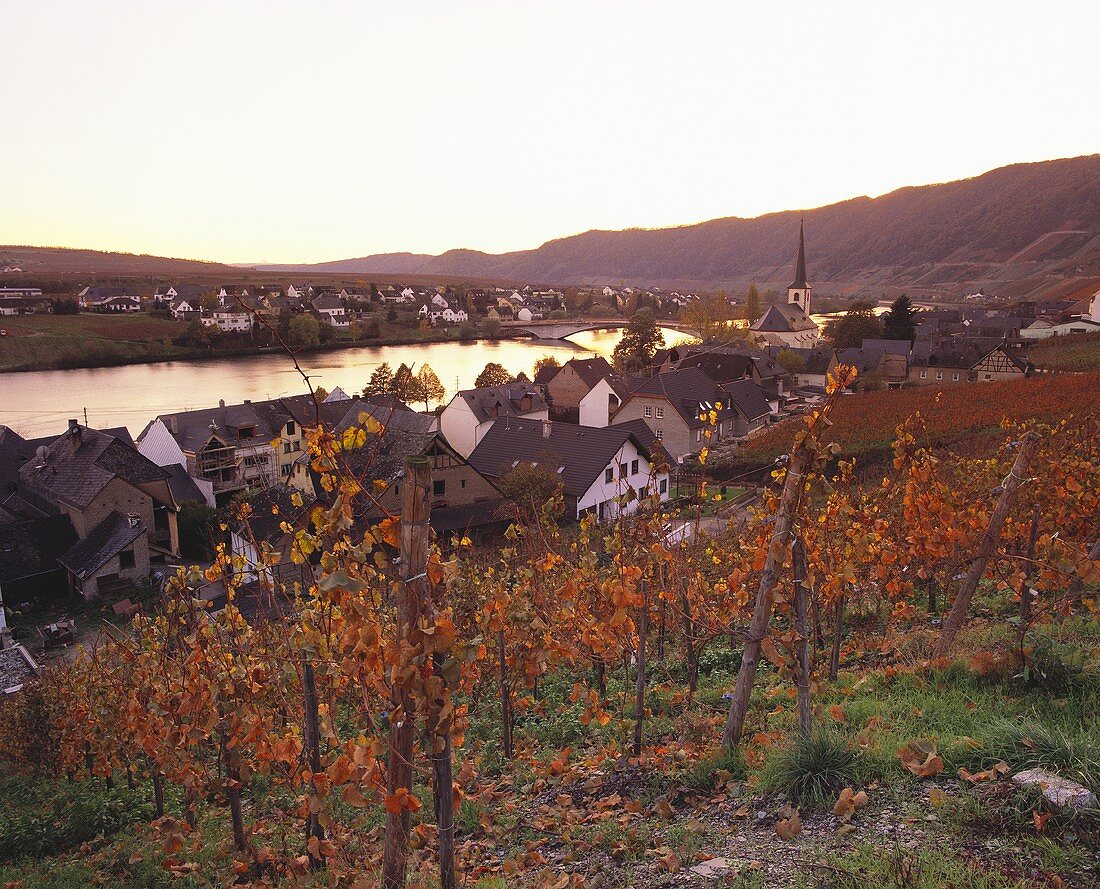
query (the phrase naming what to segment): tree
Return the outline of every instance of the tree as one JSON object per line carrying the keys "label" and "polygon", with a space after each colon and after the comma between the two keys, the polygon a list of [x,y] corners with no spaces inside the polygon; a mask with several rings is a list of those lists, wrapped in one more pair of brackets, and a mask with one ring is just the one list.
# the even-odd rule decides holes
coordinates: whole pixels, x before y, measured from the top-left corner
{"label": "tree", "polygon": [[475,381],[475,387],[479,388],[505,385],[513,381],[513,377],[501,364],[494,362],[488,362]]}
{"label": "tree", "polygon": [[181,554],[186,557],[202,561],[209,561],[213,554],[213,541],[211,531],[215,517],[215,511],[202,501],[186,500],[180,504],[177,520]]}
{"label": "tree", "polygon": [[539,464],[521,463],[499,478],[498,486],[507,503],[505,508],[510,518],[525,524],[530,522],[546,504],[560,495],[562,488],[562,480],[555,468],[557,460],[553,454],[541,455]]}
{"label": "tree", "polygon": [[806,361],[804,357],[790,349],[785,348],[779,350],[775,357],[776,362],[784,369],[793,374],[797,374],[804,370],[806,365]]}
{"label": "tree", "polygon": [[680,318],[701,341],[716,340],[722,342],[730,342],[740,337],[742,329],[734,326],[734,314],[726,298],[720,294],[703,297],[690,303],[681,313]]}
{"label": "tree", "polygon": [[309,347],[320,345],[320,326],[318,321],[309,314],[301,314],[293,318],[289,325],[289,337],[291,345]]}
{"label": "tree", "polygon": [[367,385],[363,391],[364,397],[392,394],[394,381],[394,373],[387,362],[382,362],[372,373]]}
{"label": "tree", "polygon": [[545,368],[549,367],[554,368],[560,368],[560,361],[553,355],[547,354],[536,360],[533,369],[533,376],[537,377],[540,372]]}
{"label": "tree", "polygon": [[883,325],[881,320],[874,315],[874,303],[866,300],[857,300],[851,304],[845,315],[828,323],[825,330],[825,335],[830,341],[834,349],[860,348],[864,339],[882,338],[883,334]]}
{"label": "tree", "polygon": [[760,294],[755,284],[750,284],[745,304],[744,315],[745,319],[750,325],[756,321],[760,316],[761,312],[761,305]]}
{"label": "tree", "polygon": [[402,401],[412,400],[415,395],[414,391],[415,378],[411,369],[407,364],[402,363],[393,375],[388,392]]}
{"label": "tree", "polygon": [[637,371],[649,366],[656,351],[665,345],[663,334],[657,324],[651,310],[644,309],[635,313],[625,329],[622,337],[614,350],[613,357],[616,368],[621,371]]}
{"label": "tree", "polygon": [[208,313],[212,312],[220,307],[219,299],[216,294],[209,292],[199,297],[199,306],[201,310]]}
{"label": "tree", "polygon": [[313,394],[317,401],[322,402],[327,399],[329,394],[326,388],[322,386],[318,386],[314,388]]}
{"label": "tree", "polygon": [[915,339],[917,323],[916,318],[918,313],[907,294],[902,294],[892,304],[890,308],[883,317],[884,327],[884,338],[894,340],[906,340],[911,341]]}
{"label": "tree", "polygon": [[445,389],[442,383],[430,365],[424,364],[411,382],[409,395],[411,400],[424,401],[425,411],[429,410],[429,401],[438,400],[443,398],[445,394]]}

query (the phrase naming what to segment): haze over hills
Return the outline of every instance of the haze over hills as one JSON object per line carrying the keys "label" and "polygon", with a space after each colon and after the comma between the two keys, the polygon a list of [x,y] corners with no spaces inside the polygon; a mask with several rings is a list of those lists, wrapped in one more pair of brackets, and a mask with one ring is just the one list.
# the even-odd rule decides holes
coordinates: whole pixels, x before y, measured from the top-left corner
{"label": "haze over hills", "polygon": [[1100,275],[1100,154],[1076,158],[1006,166],[970,179],[941,184],[903,188],[877,198],[859,197],[816,209],[780,212],[750,219],[732,217],[673,228],[594,231],[549,241],[536,249],[496,254],[458,248],[439,255],[391,253],[306,265],[264,265],[262,270],[297,273],[466,276],[552,283],[627,283],[685,287],[738,287],[751,282],[787,284],[800,215],[805,217],[808,254],[813,282],[832,292],[905,287],[916,293],[984,288],[989,292],[1021,297],[1054,291],[1074,292]]}

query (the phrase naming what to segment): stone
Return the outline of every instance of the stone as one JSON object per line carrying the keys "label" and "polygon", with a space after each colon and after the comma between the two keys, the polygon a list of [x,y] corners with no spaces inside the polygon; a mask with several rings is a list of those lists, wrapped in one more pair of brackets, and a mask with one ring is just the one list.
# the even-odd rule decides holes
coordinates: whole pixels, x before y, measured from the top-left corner
{"label": "stone", "polygon": [[707,879],[715,879],[720,878],[730,873],[734,866],[733,862],[726,858],[722,857],[717,857],[698,863],[689,869],[693,875]]}
{"label": "stone", "polygon": [[1097,798],[1091,791],[1076,782],[1045,770],[1036,768],[1024,770],[1012,776],[1013,783],[1021,787],[1039,785],[1042,790],[1043,797],[1052,805],[1060,809],[1084,809],[1097,807]]}

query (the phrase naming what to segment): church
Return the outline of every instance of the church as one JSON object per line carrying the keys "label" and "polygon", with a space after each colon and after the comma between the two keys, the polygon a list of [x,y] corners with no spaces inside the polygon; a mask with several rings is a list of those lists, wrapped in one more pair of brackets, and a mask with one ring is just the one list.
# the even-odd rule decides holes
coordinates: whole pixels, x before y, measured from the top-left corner
{"label": "church", "polygon": [[801,222],[794,282],[787,288],[787,304],[770,306],[750,327],[757,341],[769,345],[796,348],[807,348],[819,344],[819,327],[810,317],[811,286],[807,281],[804,238],[804,227]]}

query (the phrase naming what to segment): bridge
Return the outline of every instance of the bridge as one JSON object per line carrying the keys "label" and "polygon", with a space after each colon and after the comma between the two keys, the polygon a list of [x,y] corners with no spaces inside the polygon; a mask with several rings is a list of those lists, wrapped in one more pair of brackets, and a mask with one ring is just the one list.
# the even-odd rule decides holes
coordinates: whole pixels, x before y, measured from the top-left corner
{"label": "bridge", "polygon": [[[517,334],[527,334],[537,339],[550,340],[561,340],[585,331],[618,329],[626,326],[629,319],[615,318],[574,321],[536,320],[525,322],[520,321],[502,322],[500,328]],[[657,323],[660,327],[687,334],[693,334],[688,327],[674,321],[663,319],[657,319]]]}

